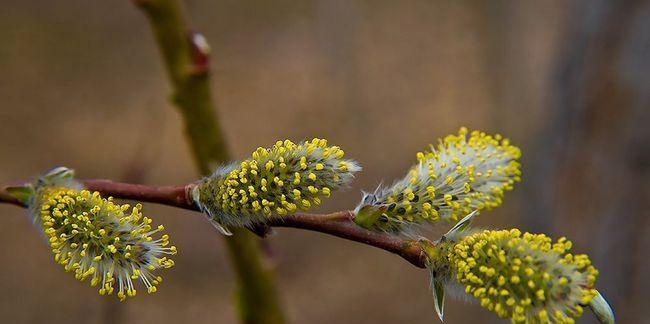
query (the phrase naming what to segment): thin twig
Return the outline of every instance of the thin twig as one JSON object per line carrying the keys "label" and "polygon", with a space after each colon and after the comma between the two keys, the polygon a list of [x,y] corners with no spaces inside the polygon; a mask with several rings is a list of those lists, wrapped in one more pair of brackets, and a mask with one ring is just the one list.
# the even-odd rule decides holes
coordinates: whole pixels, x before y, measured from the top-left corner
{"label": "thin twig", "polygon": [[22,207],[26,207],[24,204],[17,199],[12,196],[3,188],[0,192],[0,202],[4,203],[11,204]]}
{"label": "thin twig", "polygon": [[[181,0],[133,0],[145,15],[149,22],[157,44],[161,52],[172,87],[172,100],[182,117],[188,142],[194,156],[197,168],[204,175],[209,174],[215,165],[231,160],[212,95],[212,87],[210,82],[209,61],[210,49],[204,37],[199,33],[190,31],[184,16]],[[270,324],[281,324],[285,322],[285,318],[275,281],[273,269],[268,262],[264,262],[264,255],[257,237],[244,229],[236,228],[232,230],[235,235],[226,239],[226,247],[237,277],[237,302],[241,323]],[[173,203],[182,203],[174,199]],[[154,197],[161,192],[154,192]]]}
{"label": "thin twig", "polygon": [[[422,242],[398,237],[386,234],[369,231],[357,226],[352,220],[352,211],[340,211],[328,214],[309,214],[299,213],[282,217],[271,218],[267,225],[274,227],[287,227],[319,232],[354,241],[385,250],[400,256],[415,266],[421,268],[426,268],[426,258],[422,248]],[[81,180],[88,190],[100,192],[103,196],[112,196],[116,198],[128,199],[145,202],[151,202],[196,211],[201,211],[192,202],[189,193],[194,184],[178,186],[164,186],[160,187],[116,182],[108,180]],[[0,203],[10,203],[23,206],[20,202],[7,193],[4,187],[0,190]],[[429,241],[425,244],[434,244]]]}

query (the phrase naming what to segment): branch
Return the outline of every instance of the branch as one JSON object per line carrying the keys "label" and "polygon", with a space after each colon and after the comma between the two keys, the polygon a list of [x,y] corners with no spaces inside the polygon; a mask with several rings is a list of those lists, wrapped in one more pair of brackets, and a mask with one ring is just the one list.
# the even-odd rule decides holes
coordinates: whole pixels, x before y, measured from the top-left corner
{"label": "branch", "polygon": [[[395,236],[366,230],[356,225],[352,220],[352,213],[348,211],[341,211],[329,214],[305,214],[301,213],[280,217],[270,218],[268,225],[272,227],[281,227],[294,228],[324,233],[378,248],[400,256],[415,266],[421,268],[426,268],[426,258],[422,248],[422,243],[416,240],[403,239]],[[108,180],[81,180],[88,190],[100,192],[104,196],[163,204],[194,211],[200,211],[193,203],[189,194],[194,185],[190,184],[182,186],[165,186],[159,187],[115,182]],[[0,202],[14,204],[22,206],[17,200],[7,193],[4,186],[0,191]]]}
{"label": "branch", "polygon": [[386,234],[369,231],[358,226],[352,220],[352,211],[341,211],[330,214],[295,214],[287,216],[274,218],[270,221],[269,225],[273,227],[286,227],[302,229],[324,233],[361,243],[381,249],[400,256],[415,266],[421,268],[426,268],[426,258],[422,248],[422,243],[416,240],[409,240]]}
{"label": "branch", "polygon": [[[188,32],[180,0],[132,0],[146,15],[163,57],[167,71],[173,87],[172,100],[181,114],[189,144],[192,150],[197,167],[201,174],[207,175],[216,164],[230,160],[229,154],[213,101],[209,76],[209,47],[203,36],[195,32]],[[273,270],[264,261],[258,238],[250,232],[240,228],[232,230],[235,235],[226,239],[226,246],[237,276],[238,286],[237,294],[240,316],[243,323],[268,324],[280,324],[285,322],[275,283]]]}
{"label": "branch", "polygon": [[20,201],[8,193],[5,185],[5,187],[0,188],[0,202],[5,203],[11,204],[22,207],[28,207],[25,205]]}
{"label": "branch", "polygon": [[167,72],[173,88],[172,100],[182,115],[186,134],[196,162],[201,174],[209,174],[212,170],[213,165],[230,160],[228,150],[212,97],[209,69],[209,46],[202,35],[196,32],[190,32],[183,17],[183,11],[179,0],[134,0],[135,4],[145,13],[162,54]]}

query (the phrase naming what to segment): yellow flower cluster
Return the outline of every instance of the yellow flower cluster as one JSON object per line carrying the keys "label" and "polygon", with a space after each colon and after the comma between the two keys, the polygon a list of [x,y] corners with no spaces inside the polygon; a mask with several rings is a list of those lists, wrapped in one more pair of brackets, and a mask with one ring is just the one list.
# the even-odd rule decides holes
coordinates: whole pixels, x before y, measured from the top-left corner
{"label": "yellow flower cluster", "polygon": [[154,229],[151,225],[152,220],[141,215],[142,206],[138,205],[131,209],[129,205],[120,205],[113,203],[112,198],[104,199],[96,192],[58,187],[44,186],[37,190],[34,202],[30,207],[37,224],[41,225],[54,255],[56,262],[64,266],[65,270],[74,273],[76,278],[82,281],[90,277],[91,286],[99,286],[100,295],[113,293],[117,288],[117,296],[122,300],[136,295],[135,281],[139,279],[144,285],[149,293],[155,292],[162,278],[152,274],[155,269],[172,267],[175,263],[165,255],[176,255],[176,247],[169,246],[169,236],[165,234],[154,240],[153,235],[165,229],[161,225]]}
{"label": "yellow flower cluster", "polygon": [[343,159],[344,153],[338,146],[328,146],[326,140],[316,138],[312,140],[296,144],[288,140],[276,142],[272,148],[258,148],[248,160],[218,170],[195,187],[193,197],[196,203],[220,226],[244,226],[259,222],[264,222],[268,217],[285,215],[293,213],[300,209],[306,210],[321,203],[321,199],[329,197],[332,192],[349,184],[355,174],[360,168],[356,162]]}
{"label": "yellow flower cluster", "polygon": [[498,134],[493,136],[477,131],[468,132],[463,126],[457,135],[448,135],[435,146],[431,145],[431,151],[417,153],[417,164],[411,168],[407,176],[389,188],[379,189],[373,194],[367,194],[357,209],[356,222],[363,227],[387,231],[398,232],[406,225],[416,223],[434,222],[441,219],[449,222],[456,221],[475,210],[490,209],[501,205],[504,192],[512,190],[514,183],[520,181],[520,150]]}
{"label": "yellow flower cluster", "polygon": [[468,294],[478,299],[481,305],[501,317],[510,319],[514,323],[574,323],[574,318],[581,316],[583,310],[581,305],[586,305],[598,294],[593,287],[598,273],[586,255],[575,255],[568,252],[573,244],[564,237],[553,243],[550,238],[542,234],[521,233],[518,229],[494,231],[488,230],[469,235],[457,243],[449,245],[447,257],[452,272]]}

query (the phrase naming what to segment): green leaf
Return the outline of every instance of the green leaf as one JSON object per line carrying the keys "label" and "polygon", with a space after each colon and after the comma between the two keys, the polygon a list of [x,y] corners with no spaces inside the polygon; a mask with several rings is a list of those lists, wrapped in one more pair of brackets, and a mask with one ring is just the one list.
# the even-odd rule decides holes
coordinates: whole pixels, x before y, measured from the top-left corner
{"label": "green leaf", "polygon": [[66,167],[57,167],[50,171],[42,177],[45,179],[49,181],[61,179],[72,179],[74,176],[74,170],[70,169]]}
{"label": "green leaf", "polygon": [[455,225],[442,237],[442,241],[444,241],[449,238],[452,238],[460,234],[468,228],[476,215],[478,214],[478,210],[475,210],[466,216],[462,219]]}
{"label": "green leaf", "polygon": [[612,309],[608,303],[602,295],[597,291],[597,295],[593,298],[589,304],[589,306],[596,316],[601,323],[606,324],[615,324],[615,319],[614,314]]}
{"label": "green leaf", "polygon": [[431,281],[431,287],[433,295],[435,308],[441,322],[443,322],[444,310],[444,300],[445,298],[444,287],[440,281],[440,280],[436,279],[432,272]]}
{"label": "green leaf", "polygon": [[213,226],[223,235],[227,236],[231,236],[233,235],[231,231],[226,227],[219,223],[215,220],[210,217],[208,217],[208,219]]}
{"label": "green leaf", "polygon": [[27,205],[33,196],[35,192],[34,187],[30,184],[22,186],[14,186],[6,187],[6,191],[12,196],[22,203],[22,204]]}

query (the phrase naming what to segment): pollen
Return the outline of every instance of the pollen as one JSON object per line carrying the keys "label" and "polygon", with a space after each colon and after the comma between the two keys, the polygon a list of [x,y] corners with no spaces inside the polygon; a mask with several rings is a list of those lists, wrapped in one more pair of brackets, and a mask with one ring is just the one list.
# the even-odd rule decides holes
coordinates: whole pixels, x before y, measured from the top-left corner
{"label": "pollen", "polygon": [[98,286],[100,295],[105,295],[115,293],[121,301],[136,295],[135,281],[140,281],[149,293],[155,291],[162,278],[153,274],[157,269],[173,267],[174,262],[168,257],[177,253],[176,247],[169,246],[169,235],[158,236],[164,229],[162,225],[155,228],[151,226],[152,220],[142,215],[142,206],[117,205],[111,198],[105,199],[97,192],[59,187],[44,186],[38,189],[34,203],[30,207],[36,222],[41,227],[47,238],[56,262],[63,266],[66,271],[74,273],[75,278],[81,281],[90,278],[90,286]]}
{"label": "pollen", "polygon": [[271,148],[259,148],[253,152],[250,158],[242,162],[218,169],[213,175],[202,180],[192,193],[195,203],[215,222],[221,226],[245,226],[255,223],[263,223],[271,217],[283,216],[301,209],[306,210],[321,203],[321,199],[330,197],[331,193],[348,185],[360,168],[355,161],[343,159],[344,153],[338,146],[328,146],[326,140],[317,138],[296,144],[288,140],[278,141]]}

